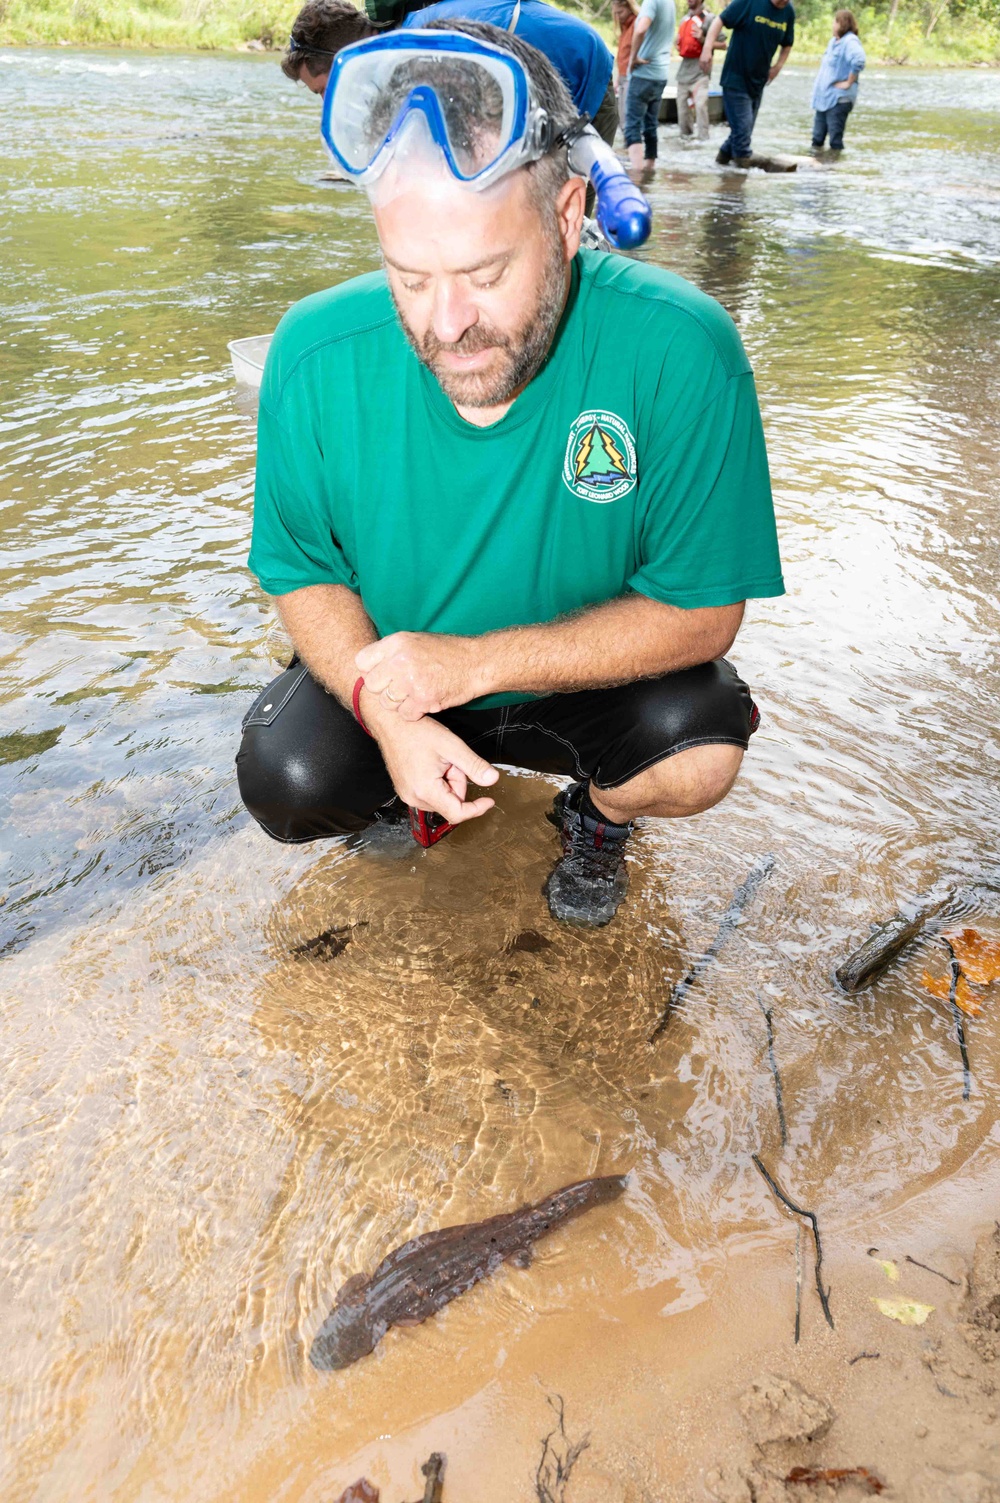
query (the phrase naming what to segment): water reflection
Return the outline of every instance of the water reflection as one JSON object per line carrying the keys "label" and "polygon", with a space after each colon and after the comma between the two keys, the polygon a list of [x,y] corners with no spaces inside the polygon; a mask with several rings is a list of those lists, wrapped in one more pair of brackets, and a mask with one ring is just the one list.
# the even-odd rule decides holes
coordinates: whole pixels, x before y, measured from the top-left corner
{"label": "water reflection", "polygon": [[[834,1227],[908,1199],[970,1159],[989,1134],[1000,1056],[988,1016],[968,1025],[976,1089],[964,1105],[950,1016],[919,986],[919,956],[870,997],[843,999],[829,975],[868,921],[947,874],[997,873],[995,455],[1000,419],[994,376],[1000,87],[987,75],[868,75],[848,154],[835,171],[738,179],[668,139],[651,256],[701,283],[734,313],[753,360],[765,413],[791,596],[756,606],[736,657],[763,704],[764,722],[734,797],[690,826],[641,832],[629,905],[613,930],[582,936],[552,926],[539,890],[554,854],[544,780],[505,777],[497,812],[430,853],[389,864],[353,847],[279,849],[250,827],[237,802],[231,764],[240,710],[283,655],[267,609],[245,573],[254,438],[224,361],[227,339],[268,330],[292,299],[375,264],[375,245],[361,199],[318,181],[317,108],[266,60],[0,53],[5,133],[0,401],[3,898],[0,909],[6,1086],[0,1107],[8,1409],[3,1432],[10,1498],[116,1496],[328,1498],[357,1444],[495,1391],[514,1406],[519,1342],[565,1327],[574,1370],[595,1322],[625,1322],[691,1309],[717,1286],[729,1247],[775,1234],[775,1213],[747,1159],[756,1146]],[[369,1365],[318,1386],[303,1356],[338,1284],[409,1235],[445,1221],[488,1215],[586,1174],[628,1169],[633,1179],[620,1216],[539,1248],[537,1269],[503,1276],[417,1333],[394,1332]],[[750,915],[654,1051],[646,1043],[672,981],[711,938],[731,891],[763,848],[779,858]],[[761,148],[799,150],[808,136],[808,73],[785,74],[761,115]],[[275,1436],[305,1437],[318,1414],[321,1438],[269,1483],[257,1462]],[[761,1001],[772,1007],[791,1141],[780,1152]],[[352,934],[336,958],[293,951],[333,926]]]}

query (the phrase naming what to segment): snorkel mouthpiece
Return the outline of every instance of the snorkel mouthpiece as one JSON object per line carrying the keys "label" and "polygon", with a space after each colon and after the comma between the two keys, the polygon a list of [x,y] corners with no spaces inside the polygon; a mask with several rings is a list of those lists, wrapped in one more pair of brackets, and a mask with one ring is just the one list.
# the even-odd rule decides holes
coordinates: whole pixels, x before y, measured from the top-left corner
{"label": "snorkel mouthpiece", "polygon": [[597,220],[608,241],[617,249],[626,250],[634,249],[645,243],[651,232],[652,214],[648,201],[627,175],[613,150],[603,140],[589,124],[570,144],[568,156],[571,171],[589,179],[594,188],[597,201]]}

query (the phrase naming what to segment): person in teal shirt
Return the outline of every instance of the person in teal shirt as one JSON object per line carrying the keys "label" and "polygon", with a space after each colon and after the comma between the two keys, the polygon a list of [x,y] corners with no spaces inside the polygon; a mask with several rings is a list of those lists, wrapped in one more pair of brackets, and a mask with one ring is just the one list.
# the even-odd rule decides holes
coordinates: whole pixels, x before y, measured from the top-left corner
{"label": "person in teal shirt", "polygon": [[[714,805],[730,790],[758,716],[748,689],[726,658],[749,598],[783,592],[765,447],[751,369],[732,321],[718,304],[672,273],[619,256],[578,250],[585,191],[559,146],[479,194],[448,176],[404,172],[373,206],[385,267],[303,300],[283,318],[271,347],[261,389],[251,568],[276,605],[296,651],[294,662],[249,707],[237,762],[241,796],[269,835],[293,843],[394,825],[412,807],[455,824],[487,815],[495,761],[571,778],[554,803],[562,849],[545,886],[552,914],[579,925],[609,922],[626,891],[626,846],[636,817],[688,817]],[[554,127],[572,122],[575,110],[551,65],[516,36],[472,23],[450,27],[513,52]]]}

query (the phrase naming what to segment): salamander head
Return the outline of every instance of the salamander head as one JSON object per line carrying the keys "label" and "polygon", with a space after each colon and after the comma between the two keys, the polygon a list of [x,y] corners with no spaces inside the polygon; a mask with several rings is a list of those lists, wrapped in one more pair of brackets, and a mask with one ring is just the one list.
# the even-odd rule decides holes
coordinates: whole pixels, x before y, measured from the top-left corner
{"label": "salamander head", "polygon": [[368,1300],[369,1280],[363,1275],[356,1275],[341,1288],[333,1308],[314,1339],[309,1354],[309,1360],[317,1370],[330,1371],[345,1368],[373,1350],[384,1331],[376,1331]]}
{"label": "salamander head", "polygon": [[310,1363],[320,1371],[330,1371],[344,1368],[372,1352],[377,1342],[369,1312],[363,1307],[334,1307],[313,1341],[309,1354]]}

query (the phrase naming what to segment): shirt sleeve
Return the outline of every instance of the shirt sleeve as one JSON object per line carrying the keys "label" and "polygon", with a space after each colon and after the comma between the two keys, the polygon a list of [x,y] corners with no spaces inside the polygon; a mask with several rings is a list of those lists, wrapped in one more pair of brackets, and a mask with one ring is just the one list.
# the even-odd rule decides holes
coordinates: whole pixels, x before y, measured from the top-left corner
{"label": "shirt sleeve", "polygon": [[310,585],[327,583],[342,584],[359,594],[358,578],[334,531],[326,501],[327,483],[320,444],[310,432],[306,416],[294,422],[282,402],[275,413],[262,399],[259,409],[253,526],[249,566],[268,595],[282,595]]}
{"label": "shirt sleeve", "polygon": [[786,31],[782,46],[786,47],[790,47],[794,45],[795,33],[795,21],[794,12],[789,5],[790,12],[787,24]]}
{"label": "shirt sleeve", "polygon": [[630,588],[653,599],[684,608],[719,607],[754,597],[778,596],[784,592],[765,443],[752,372],[735,373],[686,430],[640,456],[640,484],[648,496],[639,541],[640,567],[628,582]]}
{"label": "shirt sleeve", "polygon": [[748,12],[748,0],[734,0],[719,13],[725,28],[731,30],[743,22]]}
{"label": "shirt sleeve", "polygon": [[863,70],[866,64],[866,55],[862,46],[856,37],[851,33],[851,42],[848,49],[847,58],[851,71],[859,73]]}

